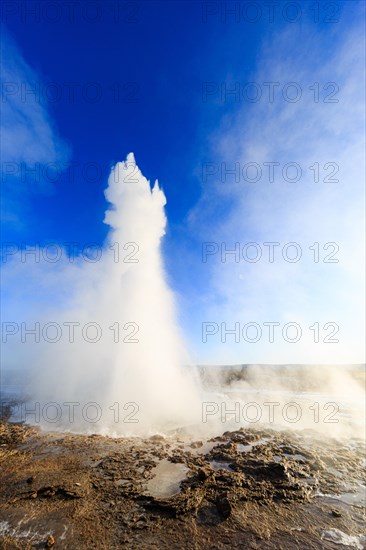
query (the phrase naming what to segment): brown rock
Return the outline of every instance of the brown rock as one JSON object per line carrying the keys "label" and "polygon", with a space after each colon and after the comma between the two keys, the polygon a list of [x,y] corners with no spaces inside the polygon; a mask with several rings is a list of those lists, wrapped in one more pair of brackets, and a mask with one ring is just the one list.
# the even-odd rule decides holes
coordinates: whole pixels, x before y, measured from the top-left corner
{"label": "brown rock", "polygon": [[221,516],[226,519],[230,516],[232,511],[232,507],[231,504],[226,496],[224,496],[220,495],[216,500],[216,507]]}
{"label": "brown rock", "polygon": [[55,540],[53,536],[54,535],[50,535],[47,540],[46,542],[46,546],[45,546],[46,548],[50,548],[55,544]]}

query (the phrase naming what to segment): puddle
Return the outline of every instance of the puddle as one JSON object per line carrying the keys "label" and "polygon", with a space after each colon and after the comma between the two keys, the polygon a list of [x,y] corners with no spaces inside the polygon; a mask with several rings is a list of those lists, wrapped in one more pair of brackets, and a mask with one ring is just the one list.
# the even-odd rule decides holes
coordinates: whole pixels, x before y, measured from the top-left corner
{"label": "puddle", "polygon": [[360,484],[354,491],[350,492],[346,492],[339,494],[327,494],[319,492],[314,496],[323,497],[333,500],[336,500],[345,504],[363,508],[366,503],[366,487]]}
{"label": "puddle", "polygon": [[208,453],[218,444],[217,441],[213,441],[215,442],[207,442],[203,444],[199,447],[193,448],[190,446],[186,447],[186,451],[187,450],[191,453],[196,456],[199,455],[203,455]]}
{"label": "puddle", "polygon": [[147,482],[145,493],[156,498],[168,498],[180,492],[180,484],[186,477],[187,473],[189,470],[185,465],[178,463],[172,463],[165,459],[150,471],[155,476]]}
{"label": "puddle", "polygon": [[237,446],[237,450],[241,452],[248,452],[252,450],[253,446],[252,444],[245,445],[243,444],[238,443]]}
{"label": "puddle", "polygon": [[345,477],[343,476],[346,474],[343,474],[339,471],[336,469],[332,467],[328,466],[328,471],[334,475],[336,477],[341,479]]}
{"label": "puddle", "polygon": [[210,461],[209,463],[213,469],[217,471],[217,470],[224,469],[231,472],[235,471],[229,466],[230,465],[226,462],[223,462],[212,460],[214,461]]}
{"label": "puddle", "polygon": [[366,537],[361,535],[349,535],[345,533],[338,529],[333,529],[325,530],[322,534],[321,539],[333,542],[333,543],[358,549],[359,550],[363,550],[366,541]]}
{"label": "puddle", "polygon": [[339,496],[339,500],[347,504],[363,507],[366,505],[366,487],[361,485],[353,492],[347,492],[343,493]]}
{"label": "puddle", "polygon": [[306,457],[304,455],[300,454],[295,454],[283,453],[283,455],[289,458],[299,460],[306,460]]}

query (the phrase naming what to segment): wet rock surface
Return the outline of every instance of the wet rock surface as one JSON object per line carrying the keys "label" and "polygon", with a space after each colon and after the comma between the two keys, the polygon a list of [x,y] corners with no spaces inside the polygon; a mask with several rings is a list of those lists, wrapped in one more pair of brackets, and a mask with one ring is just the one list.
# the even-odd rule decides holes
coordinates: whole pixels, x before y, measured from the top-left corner
{"label": "wet rock surface", "polygon": [[149,439],[115,439],[107,437],[40,432],[28,426],[9,424],[4,420],[0,425],[0,546],[4,548],[90,548],[113,549],[184,548],[188,549],[255,548],[363,548],[362,534],[364,525],[364,449],[361,441],[355,440],[344,442],[321,438],[315,433],[278,432],[241,429],[207,441],[192,441],[182,435],[169,437],[155,436]]}

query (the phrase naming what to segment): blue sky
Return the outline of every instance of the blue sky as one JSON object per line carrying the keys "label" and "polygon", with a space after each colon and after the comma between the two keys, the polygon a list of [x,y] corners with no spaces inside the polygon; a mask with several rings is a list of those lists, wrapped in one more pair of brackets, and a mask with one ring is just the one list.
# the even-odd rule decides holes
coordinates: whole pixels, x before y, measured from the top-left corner
{"label": "blue sky", "polygon": [[[118,18],[115,2],[77,3],[72,15],[61,1],[57,12],[45,11],[41,2],[5,6],[2,19],[3,59],[3,122],[2,241],[23,245],[74,242],[103,242],[107,234],[104,191],[111,166],[132,151],[144,175],[151,180],[158,178],[167,196],[168,230],[163,249],[170,283],[177,294],[181,322],[195,362],[299,362],[302,356],[309,362],[357,362],[363,360],[359,338],[364,326],[360,303],[362,284],[362,244],[359,235],[365,221],[359,207],[362,202],[362,96],[364,2],[343,2],[275,2],[272,17],[266,2],[229,2],[153,1],[121,2]],[[202,322],[275,321],[297,320],[304,325],[334,321],[337,314],[344,326],[342,348],[305,350],[270,346],[223,345],[218,339],[205,346],[201,340]],[[202,243],[209,241],[227,244],[274,241],[282,243],[297,241],[306,251],[313,242],[338,242],[342,260],[339,265],[315,264],[311,261],[262,263],[219,262],[216,255],[202,263]],[[300,164],[306,173],[297,185],[284,181],[274,188],[266,182],[256,186],[228,176],[223,183],[219,166],[223,162],[231,167],[251,162],[261,165],[268,161]],[[337,162],[342,177],[337,184],[323,183],[315,187],[309,165]],[[38,163],[50,176],[22,181],[20,165],[31,168]],[[238,84],[241,96],[220,96],[223,85],[228,91]],[[274,101],[268,101],[268,82],[276,82]],[[39,99],[24,92],[36,83]],[[250,101],[252,91],[260,89],[262,96],[257,102]],[[15,296],[14,287],[5,286],[6,297]],[[301,100],[292,102],[292,96],[301,88]],[[66,168],[74,162],[74,178]],[[207,175],[207,170],[215,170],[215,176]],[[254,89],[244,85],[255,82]],[[26,12],[32,6],[36,14]]]}

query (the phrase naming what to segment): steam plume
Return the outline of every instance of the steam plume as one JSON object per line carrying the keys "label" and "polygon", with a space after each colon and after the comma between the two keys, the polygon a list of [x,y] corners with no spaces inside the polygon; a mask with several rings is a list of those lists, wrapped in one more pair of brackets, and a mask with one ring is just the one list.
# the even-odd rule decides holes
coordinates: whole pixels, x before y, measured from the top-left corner
{"label": "steam plume", "polygon": [[[112,169],[105,194],[110,204],[104,221],[111,227],[102,260],[93,264],[80,264],[75,268],[79,271],[77,279],[83,281],[82,286],[75,290],[74,307],[62,314],[56,313],[60,325],[74,320],[83,325],[94,322],[103,328],[103,337],[95,342],[80,340],[76,343],[61,342],[49,347],[38,366],[35,395],[59,403],[74,402],[82,404],[94,402],[98,405],[93,412],[93,417],[98,417],[97,409],[103,412],[97,426],[108,433],[151,433],[189,423],[199,411],[196,384],[185,365],[188,359],[175,318],[174,299],[166,281],[160,249],[161,240],[165,232],[166,220],[164,209],[166,199],[156,180],[152,190],[149,182],[141,173],[131,152],[125,162],[120,162]],[[90,336],[94,329],[90,325]]]}

